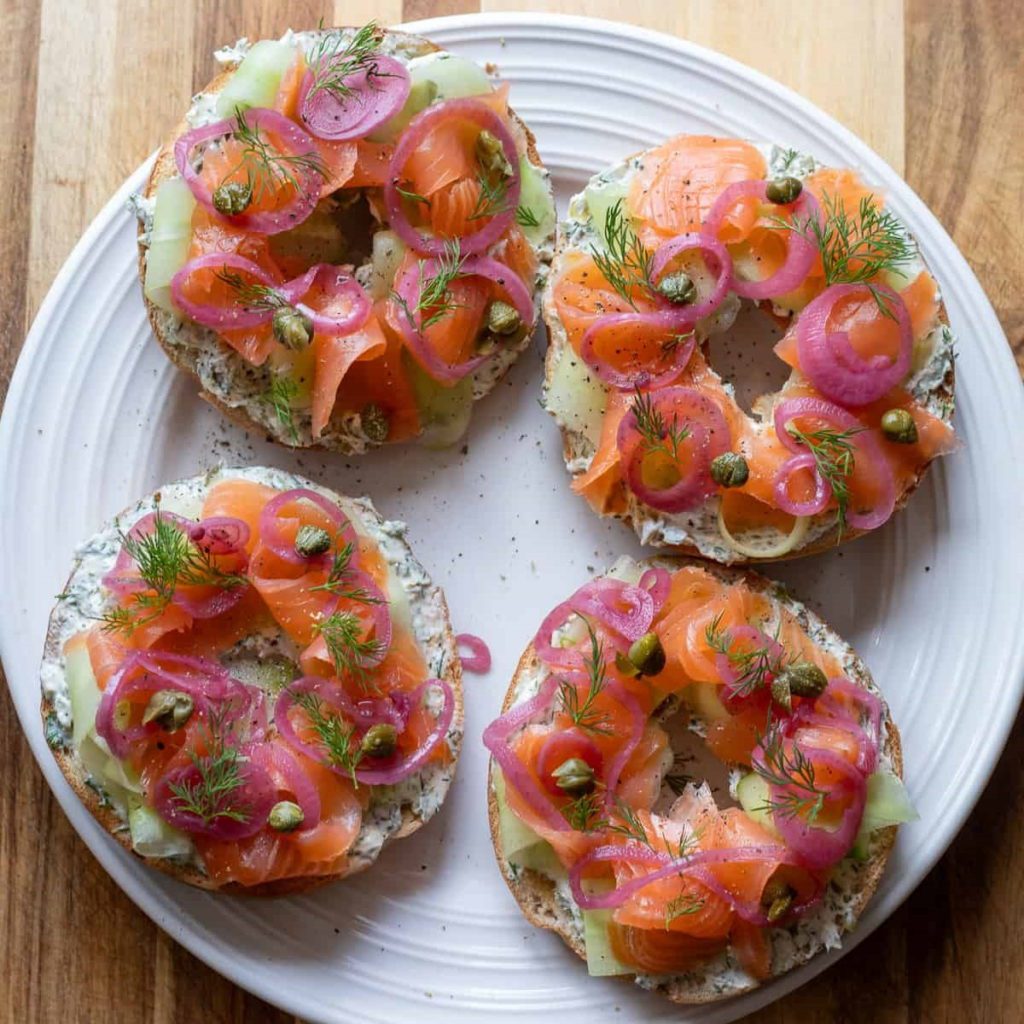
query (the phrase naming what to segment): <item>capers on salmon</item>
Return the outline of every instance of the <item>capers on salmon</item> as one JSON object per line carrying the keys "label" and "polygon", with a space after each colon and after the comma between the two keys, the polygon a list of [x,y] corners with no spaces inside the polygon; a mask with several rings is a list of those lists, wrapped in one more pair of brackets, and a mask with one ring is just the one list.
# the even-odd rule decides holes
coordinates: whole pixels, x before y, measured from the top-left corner
{"label": "capers on salmon", "polygon": [[632,643],[627,654],[628,661],[635,667],[639,675],[648,676],[658,675],[664,668],[666,663],[666,654],[657,633],[652,631],[645,634]]}
{"label": "capers on salmon", "polygon": [[521,318],[513,305],[500,300],[494,300],[489,305],[486,312],[486,319],[487,329],[494,334],[505,336],[511,335],[518,331],[521,325]]}
{"label": "capers on salmon", "polygon": [[309,524],[303,524],[297,531],[294,544],[295,552],[306,559],[323,554],[329,550],[331,545],[331,536],[325,529]]}
{"label": "capers on salmon", "polygon": [[791,176],[770,180],[766,186],[766,198],[774,204],[785,205],[795,202],[802,192],[803,186],[799,179]]}
{"label": "capers on salmon", "polygon": [[749,477],[749,467],[744,457],[738,453],[730,451],[719,455],[712,460],[710,468],[710,474],[714,482],[725,488],[739,487],[745,484]]}
{"label": "capers on salmon", "polygon": [[916,424],[910,412],[901,408],[895,408],[885,412],[881,419],[881,429],[885,438],[893,443],[906,444],[915,444],[919,438]]}
{"label": "capers on salmon", "polygon": [[154,721],[168,732],[174,732],[187,724],[194,710],[194,701],[190,695],[180,691],[167,689],[156,691],[150,698],[143,712],[142,723],[147,724]]}
{"label": "capers on salmon", "polygon": [[478,164],[486,172],[493,175],[511,176],[513,172],[501,142],[494,134],[487,130],[483,130],[478,134],[475,146],[475,151]]}
{"label": "capers on salmon", "polygon": [[678,271],[667,275],[660,280],[657,285],[658,292],[672,303],[679,304],[690,304],[697,298],[697,290],[695,284],[688,274]]}
{"label": "capers on salmon", "polygon": [[291,801],[280,801],[271,808],[268,818],[268,824],[273,830],[281,832],[290,832],[302,825],[305,819],[304,812],[298,804]]}
{"label": "capers on salmon", "polygon": [[247,182],[226,182],[214,189],[212,197],[214,208],[224,216],[235,216],[244,212],[252,202],[253,193],[251,185]]}
{"label": "capers on salmon", "polygon": [[791,694],[805,698],[815,698],[821,695],[827,687],[828,681],[826,674],[817,666],[809,662],[798,662],[785,667],[777,678],[784,680],[786,686]]}
{"label": "capers on salmon", "polygon": [[777,880],[772,880],[765,886],[761,903],[766,912],[769,923],[774,923],[781,919],[790,909],[797,894],[795,890],[788,885]]}
{"label": "capers on salmon", "polygon": [[386,412],[381,406],[375,403],[368,403],[362,410],[360,414],[360,420],[362,431],[371,442],[382,443],[387,439],[390,429],[390,423]]}
{"label": "capers on salmon", "polygon": [[294,307],[288,306],[281,306],[275,311],[272,321],[273,334],[277,341],[290,350],[300,350],[306,348],[311,342],[313,335],[313,324],[311,318]]}
{"label": "capers on salmon", "polygon": [[556,786],[564,792],[574,796],[580,796],[592,792],[596,785],[594,771],[592,767],[582,758],[570,758],[563,762],[550,773],[555,781]]}
{"label": "capers on salmon", "polygon": [[364,756],[375,758],[384,758],[391,757],[397,749],[397,732],[396,727],[388,723],[379,723],[370,727],[364,735],[361,744],[361,750]]}

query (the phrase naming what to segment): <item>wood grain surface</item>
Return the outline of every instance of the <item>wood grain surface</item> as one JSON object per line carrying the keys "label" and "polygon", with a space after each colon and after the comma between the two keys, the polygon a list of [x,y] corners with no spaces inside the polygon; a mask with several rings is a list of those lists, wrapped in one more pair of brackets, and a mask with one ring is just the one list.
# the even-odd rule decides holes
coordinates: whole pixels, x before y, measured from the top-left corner
{"label": "wood grain surface", "polygon": [[[374,16],[383,23],[482,9],[562,10],[633,21],[715,47],[792,86],[847,124],[904,174],[954,237],[986,287],[1024,369],[1024,25],[1018,0],[830,0],[809,5],[782,0],[348,0],[334,4],[317,0],[42,0],[0,0],[4,31],[0,36],[0,162],[7,185],[0,192],[0,400],[30,322],[64,257],[105,200],[177,120],[194,90],[212,75],[212,49],[237,37],[277,35],[288,26],[360,22]],[[3,1022],[275,1024],[293,1019],[237,989],[178,947],[137,910],[100,868],[53,801],[25,743],[4,688],[0,704],[0,1016]],[[1017,868],[1024,854],[1024,721],[1018,721],[1005,756],[965,832],[901,910],[856,951],[807,986],[748,1020],[748,1024],[985,1024],[1024,1021],[1024,891]]]}

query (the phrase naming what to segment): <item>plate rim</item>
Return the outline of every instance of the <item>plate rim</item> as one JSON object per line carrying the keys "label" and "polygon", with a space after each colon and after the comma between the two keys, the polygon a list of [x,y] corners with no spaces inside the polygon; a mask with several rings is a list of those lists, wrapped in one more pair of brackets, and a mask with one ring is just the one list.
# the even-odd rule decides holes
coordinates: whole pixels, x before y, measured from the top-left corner
{"label": "plate rim", "polygon": [[[978,278],[945,228],[914,190],[892,166],[845,125],[789,87],[723,53],[667,33],[604,18],[542,12],[483,12],[430,18],[394,25],[396,29],[425,34],[483,27],[563,28],[648,43],[671,53],[686,55],[781,97],[796,112],[828,127],[837,144],[881,175],[911,205],[915,216],[928,224],[944,255],[959,263],[959,276],[988,323],[978,332],[983,338],[996,333],[1005,343],[986,354],[1001,365],[1010,379],[1019,382],[1020,376],[1000,321]],[[305,1001],[299,992],[277,993],[257,974],[236,968],[230,950],[220,948],[216,937],[188,927],[180,917],[165,918],[156,898],[130,874],[117,855],[119,850],[102,829],[80,828],[75,819],[82,807],[51,756],[28,704],[21,708],[11,679],[6,683],[24,736],[45,780],[76,832],[124,894],[160,928],[223,977],[274,1006],[312,1021],[334,1021],[342,1018],[324,1015],[324,1006],[312,997]],[[914,881],[896,880],[885,915],[844,935],[842,948],[818,955],[805,965],[744,996],[721,1002],[725,1020],[773,1003],[826,970],[891,917],[946,852],[974,810],[1001,757],[1024,696],[1024,631],[1018,631],[1015,648],[1006,652],[1012,675],[1002,688],[1001,718],[972,766],[957,812],[946,823],[946,834],[913,871]],[[156,154],[151,154],[119,187],[91,221],[56,274],[32,322],[13,371],[0,420],[0,464],[6,459],[22,402],[23,380],[67,288],[94,244],[127,204],[128,196],[139,188]],[[0,619],[0,658],[17,644],[11,625]],[[1024,423],[1024,390],[1016,390],[1017,415]],[[1024,623],[1024,601],[1019,615]]]}

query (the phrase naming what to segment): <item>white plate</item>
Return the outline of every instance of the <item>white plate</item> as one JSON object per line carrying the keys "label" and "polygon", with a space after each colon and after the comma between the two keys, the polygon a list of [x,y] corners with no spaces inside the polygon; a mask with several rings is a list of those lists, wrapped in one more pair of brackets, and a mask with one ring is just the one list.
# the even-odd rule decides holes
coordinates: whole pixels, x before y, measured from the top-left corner
{"label": "white plate", "polygon": [[[834,953],[746,998],[685,1012],[615,980],[594,980],[558,939],[526,925],[494,865],[485,818],[485,755],[478,736],[497,710],[515,660],[546,610],[619,553],[637,551],[631,534],[617,524],[599,523],[568,490],[556,427],[537,406],[541,348],[532,349],[474,418],[467,451],[388,450],[360,461],[298,456],[244,436],[200,401],[151,340],[135,275],[134,224],[124,200],[144,179],[140,168],[103,210],[64,266],[41,309],[15,373],[0,430],[0,639],[11,692],[33,751],[69,819],[111,875],[148,915],[191,951],[242,986],[308,1020],[520,1021],[554,1011],[563,1023],[631,1020],[729,1021],[791,990],[836,959]],[[138,495],[218,462],[268,463],[304,472],[342,491],[370,493],[386,514],[407,519],[417,552],[447,590],[457,627],[488,638],[496,665],[489,678],[467,677],[467,740],[458,779],[438,820],[387,852],[371,873],[310,895],[267,902],[211,897],[151,873],[113,844],[76,800],[46,749],[39,722],[37,668],[48,610],[64,579],[74,545]],[[414,26],[459,53],[500,64],[564,199],[599,168],[682,129],[767,138],[812,151],[826,162],[855,167],[884,190],[915,233],[941,284],[961,343],[956,426],[967,447],[936,465],[904,515],[870,537],[831,555],[778,570],[860,649],[890,700],[903,733],[907,775],[922,821],[905,828],[882,886],[846,950],[886,918],[930,869],[965,820],[994,766],[1018,706],[1024,674],[1024,600],[1020,584],[1024,483],[1020,444],[1024,424],[1019,377],[996,317],[971,271],[939,224],[892,170],[846,130],[794,94],[738,64],[684,42],[621,25],[575,18],[499,15],[443,19]]]}

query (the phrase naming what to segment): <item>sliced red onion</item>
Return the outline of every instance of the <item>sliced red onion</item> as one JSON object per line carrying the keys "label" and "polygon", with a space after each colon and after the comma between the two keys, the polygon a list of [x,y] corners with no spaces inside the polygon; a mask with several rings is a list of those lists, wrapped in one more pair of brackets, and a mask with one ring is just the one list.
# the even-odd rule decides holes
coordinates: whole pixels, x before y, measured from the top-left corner
{"label": "sliced red onion", "polygon": [[645,571],[639,580],[637,585],[650,594],[653,602],[655,616],[659,613],[669,595],[671,588],[671,575],[666,569],[659,567],[651,567]]}
{"label": "sliced red onion", "polygon": [[[295,550],[294,542],[284,538],[279,527],[279,518],[291,518],[282,512],[290,505],[303,501],[314,505],[324,512],[334,527],[334,544],[340,547],[347,543],[356,544],[357,536],[351,523],[336,503],[315,491],[303,487],[279,493],[262,508],[259,520],[259,532],[261,541],[267,548],[284,561],[296,566],[306,565],[328,569],[333,559],[329,552],[314,558],[306,558]],[[351,565],[357,565],[357,555],[354,551]]]}
{"label": "sliced red onion", "polygon": [[550,706],[559,683],[559,678],[549,674],[535,696],[511,709],[488,725],[483,734],[483,741],[501,770],[507,784],[514,788],[547,828],[560,832],[570,831],[570,826],[562,814],[556,808],[547,794],[541,789],[533,775],[517,756],[509,744],[509,738],[536,716],[546,711]]}
{"label": "sliced red onion", "polygon": [[[580,354],[586,364],[606,383],[619,390],[632,390],[636,388],[660,388],[676,380],[688,365],[696,344],[696,338],[691,329],[692,323],[680,321],[677,315],[671,312],[660,310],[651,312],[628,312],[607,314],[596,319],[587,328],[581,341]],[[690,330],[690,336],[671,347],[667,368],[655,371],[646,368],[631,372],[623,372],[601,355],[598,346],[602,332],[635,323],[664,328],[667,335]]]}
{"label": "sliced red onion", "polygon": [[399,111],[405,103],[411,88],[410,74],[399,60],[377,53],[355,72],[340,79],[342,88],[334,91],[315,86],[320,77],[344,66],[347,60],[341,51],[325,56],[306,72],[300,87],[298,102],[299,115],[314,136],[333,141],[349,140],[364,137]]}
{"label": "sliced red onion", "polygon": [[[895,506],[896,488],[892,470],[874,432],[863,429],[863,424],[848,411],[824,399],[805,397],[781,401],[774,409],[774,425],[777,436],[785,447],[797,454],[808,454],[807,448],[794,438],[786,428],[787,424],[799,417],[807,416],[824,422],[843,431],[852,430],[858,431],[852,442],[858,449],[857,458],[866,456],[879,477],[881,495],[875,507],[866,513],[849,508],[846,518],[852,527],[863,530],[874,529],[889,519]],[[816,486],[828,485],[816,472]]]}
{"label": "sliced red onion", "polygon": [[293,199],[285,206],[276,210],[247,213],[226,217],[217,211],[213,203],[213,191],[192,164],[192,153],[200,146],[215,139],[233,136],[238,126],[237,116],[191,130],[176,140],[174,151],[176,166],[200,205],[218,217],[245,230],[265,235],[275,234],[297,226],[311,214],[319,199],[322,177],[318,170],[320,158],[314,139],[298,125],[279,112],[265,108],[254,108],[245,112],[244,117],[247,125],[261,133],[270,131],[288,147],[287,156],[306,158],[308,162],[289,165],[288,172],[298,185]]}
{"label": "sliced red onion", "polygon": [[490,670],[492,662],[490,651],[486,643],[479,637],[472,634],[463,633],[456,636],[456,642],[460,648],[465,648],[471,652],[469,656],[462,655],[460,649],[460,657],[463,669],[471,672],[482,674]]}
{"label": "sliced red onion", "polygon": [[[732,275],[731,287],[739,296],[755,300],[768,299],[786,294],[797,288],[803,282],[814,265],[818,252],[817,246],[798,231],[790,230],[788,235],[787,254],[783,265],[774,275],[759,281],[744,281]],[[732,184],[725,188],[712,207],[702,227],[703,233],[716,237],[727,214],[739,198],[753,196],[763,204],[768,204],[766,192],[767,184],[764,180],[749,180]],[[804,188],[795,202],[784,208],[803,221],[813,218],[820,221],[822,212],[817,201],[808,189]]]}
{"label": "sliced red onion", "polygon": [[222,253],[215,252],[205,254],[189,261],[173,275],[171,289],[174,305],[194,322],[220,331],[232,329],[256,327],[271,322],[274,313],[274,309],[249,309],[239,303],[226,306],[193,302],[186,295],[186,285],[192,274],[202,270],[231,271],[244,275],[258,284],[277,289],[281,283],[252,261],[235,253]]}
{"label": "sliced red onion", "polygon": [[650,273],[652,280],[658,282],[669,263],[683,252],[698,251],[716,277],[715,284],[709,296],[693,304],[673,306],[681,318],[692,324],[714,313],[727,295],[733,276],[732,260],[725,246],[711,233],[688,233],[673,237],[660,245],[652,258]]}
{"label": "sliced red onion", "polygon": [[[372,312],[372,305],[361,285],[342,268],[321,262],[313,266],[305,273],[282,286],[280,291],[290,304],[309,316],[315,333],[330,336],[340,336],[350,334],[362,328]],[[319,285],[329,302],[326,308],[315,309],[302,301],[314,284]]]}
{"label": "sliced red onion", "polygon": [[668,425],[685,426],[690,434],[681,442],[680,449],[691,452],[689,469],[676,484],[659,491],[645,484],[641,473],[646,450],[643,438],[638,430],[635,412],[631,406],[619,425],[617,443],[629,488],[638,499],[652,508],[672,514],[696,507],[718,490],[710,474],[710,465],[713,459],[729,449],[731,440],[729,425],[717,404],[705,395],[692,388],[675,386],[648,393],[650,401]]}
{"label": "sliced red onion", "polygon": [[277,797],[276,788],[267,771],[240,753],[238,759],[239,785],[230,792],[222,795],[216,808],[225,812],[206,819],[183,808],[179,799],[172,791],[171,785],[197,785],[202,779],[200,764],[191,763],[172,770],[157,782],[153,795],[153,804],[158,814],[172,826],[189,833],[224,841],[236,841],[255,834],[264,826]]}
{"label": "sliced red onion", "polygon": [[470,121],[482,130],[489,130],[500,142],[511,171],[504,208],[478,230],[460,238],[460,249],[463,254],[480,253],[499,240],[513,220],[519,202],[521,183],[518,155],[514,139],[500,115],[479,99],[459,98],[434,104],[417,115],[402,134],[393,154],[384,188],[384,196],[391,227],[412,250],[436,256],[442,255],[451,240],[425,236],[411,224],[406,214],[398,188],[402,180],[403,170],[409,158],[427,136],[442,122],[453,119]]}
{"label": "sliced red onion", "polygon": [[[825,510],[832,496],[831,488],[826,480],[817,471],[816,461],[812,453],[806,450],[802,453],[792,456],[780,466],[774,483],[773,492],[775,503],[780,509],[794,516],[813,516]],[[789,487],[792,478],[799,472],[810,472],[815,481],[815,493],[813,497],[804,501],[797,501],[790,496]]]}
{"label": "sliced red onion", "polygon": [[191,540],[196,546],[211,555],[225,555],[244,551],[250,537],[250,528],[246,522],[238,518],[226,516],[207,517],[197,523],[190,525],[188,533]]}
{"label": "sliced red onion", "polygon": [[590,619],[595,619],[609,631],[629,641],[635,641],[648,632],[654,616],[654,602],[650,592],[641,587],[628,584],[620,580],[604,577],[585,583],[568,601],[569,606],[578,613]]}
{"label": "sliced red onion", "polygon": [[[422,367],[432,378],[444,384],[454,384],[478,368],[493,357],[493,353],[482,354],[455,365],[447,363],[436,354],[422,328],[422,314],[414,314],[415,320],[407,314],[419,305],[421,283],[435,276],[440,268],[437,259],[431,258],[406,268],[398,277],[395,291],[404,304],[392,303],[394,315],[406,346]],[[497,284],[514,307],[523,323],[533,325],[535,312],[531,293],[518,275],[505,265],[488,256],[470,256],[462,262],[460,277],[481,277]]]}
{"label": "sliced red onion", "polygon": [[306,831],[314,827],[319,823],[321,815],[321,803],[319,791],[294,755],[281,743],[261,743],[249,749],[249,756],[253,763],[264,769],[277,784],[279,789],[291,793],[303,813],[303,822],[296,831]]}
{"label": "sliced red onion", "polygon": [[[876,284],[836,284],[828,288],[808,304],[800,314],[797,323],[798,356],[801,370],[824,396],[844,406],[863,406],[878,400],[905,378],[910,369],[913,347],[913,334],[909,312],[901,297],[889,288]],[[854,349],[847,331],[830,331],[828,327],[829,316],[836,304],[849,295],[877,292],[897,321],[899,332],[899,350],[894,359],[880,354],[864,359]]]}
{"label": "sliced red onion", "polygon": [[[609,764],[605,780],[605,806],[608,811],[613,808],[622,771],[642,739],[646,722],[646,716],[638,701],[619,680],[613,679],[605,685],[609,693],[629,714],[629,733],[616,751]],[[617,735],[616,739],[624,739]]]}

